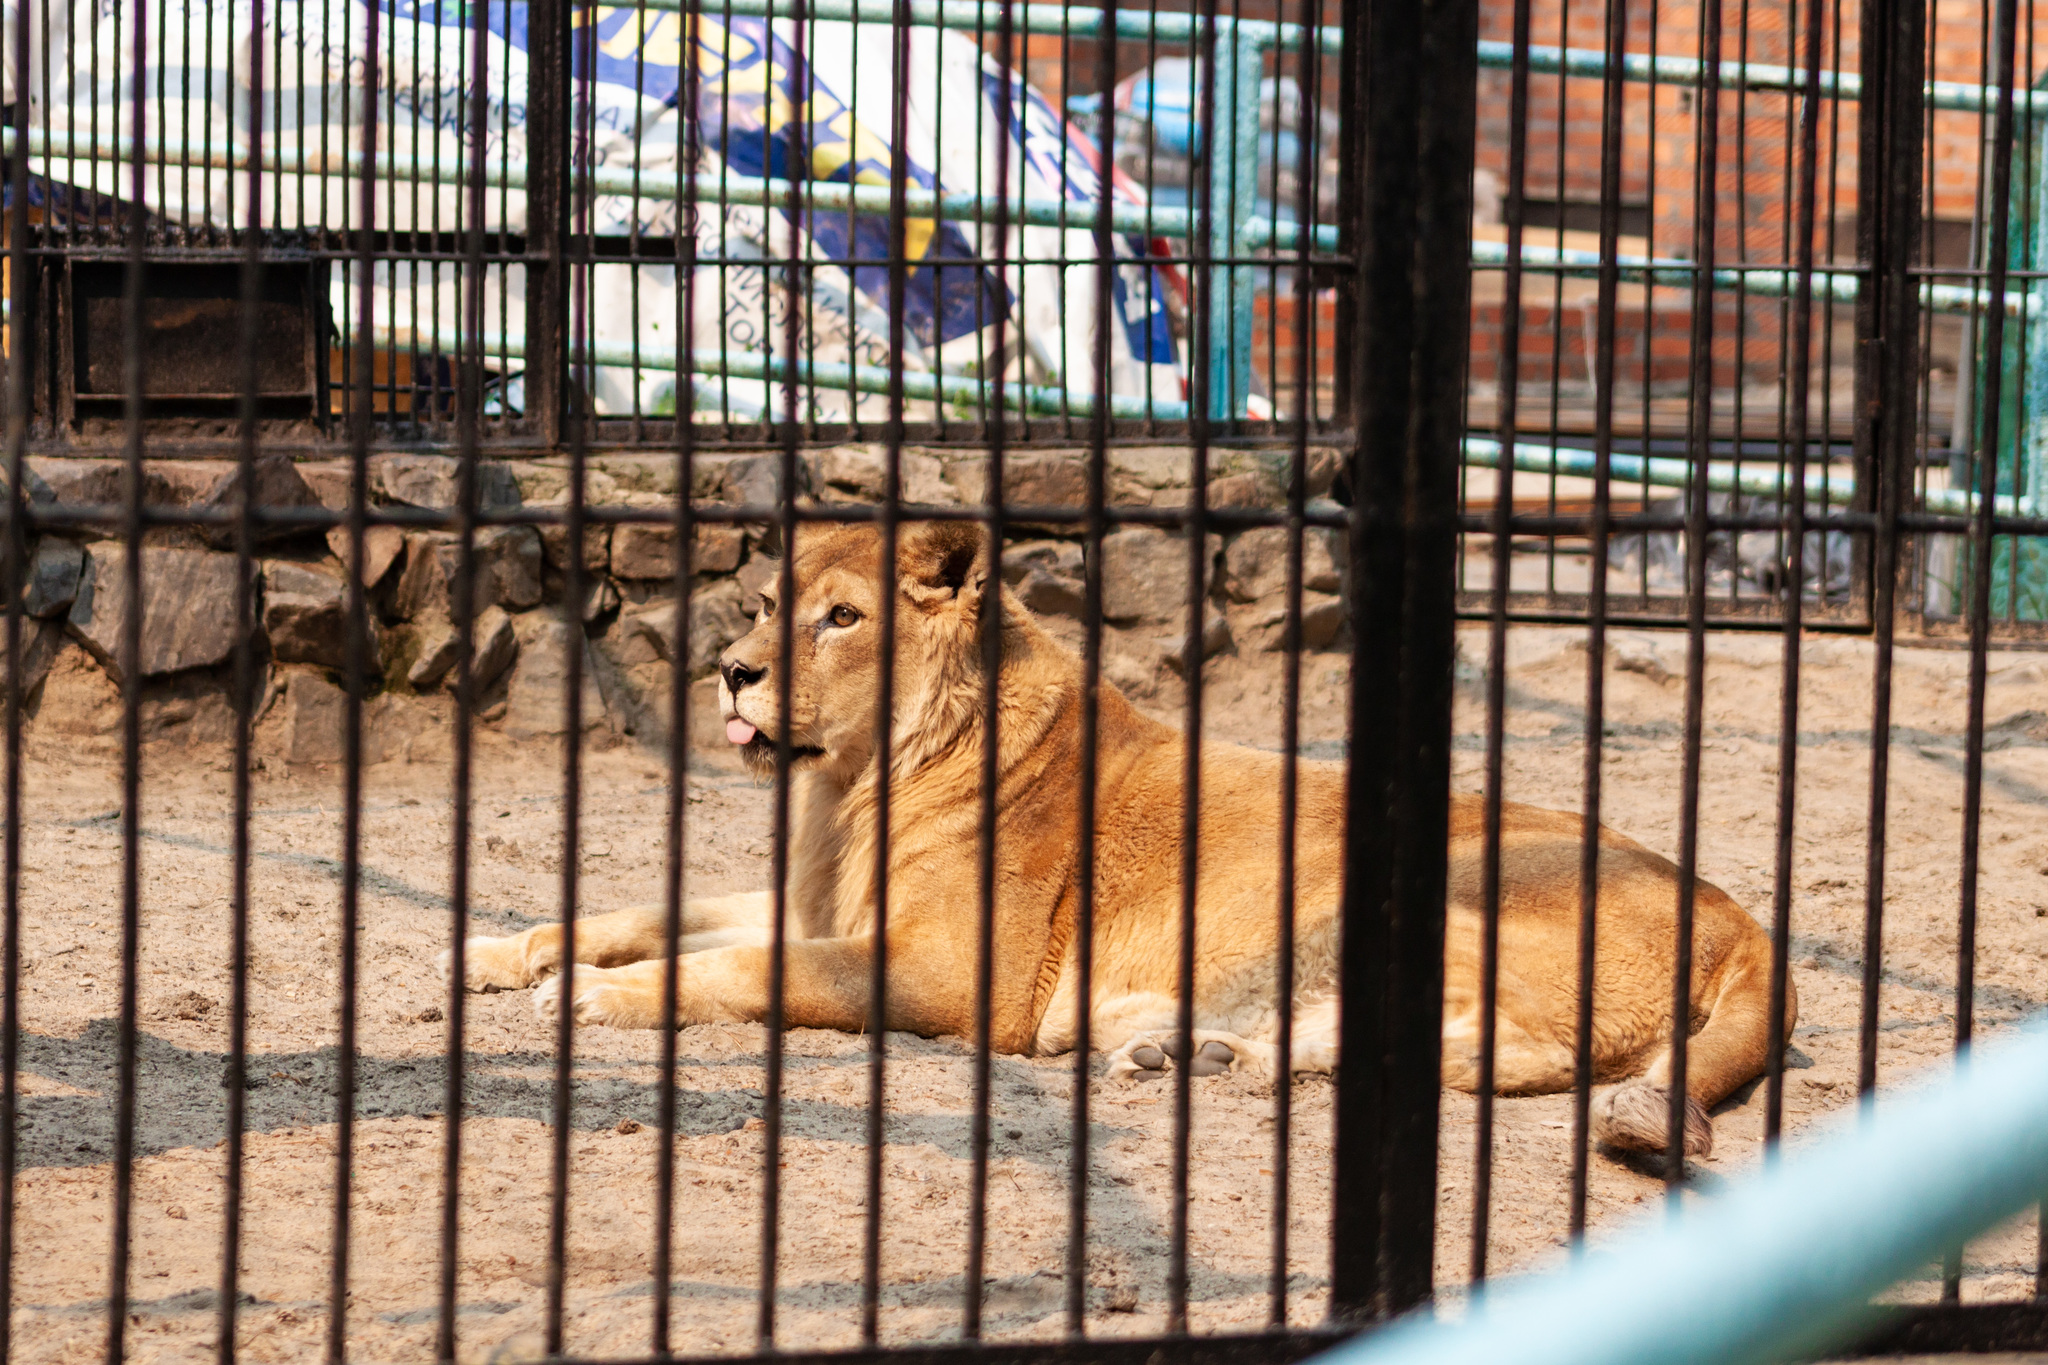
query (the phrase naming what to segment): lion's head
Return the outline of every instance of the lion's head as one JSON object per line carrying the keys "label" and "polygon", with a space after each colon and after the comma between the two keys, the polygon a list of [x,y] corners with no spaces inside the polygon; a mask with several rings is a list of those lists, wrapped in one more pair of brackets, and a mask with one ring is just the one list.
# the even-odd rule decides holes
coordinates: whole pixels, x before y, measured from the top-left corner
{"label": "lion's head", "polygon": [[[719,697],[727,734],[758,777],[772,774],[781,730],[782,646],[785,628],[789,633],[787,737],[794,769],[822,770],[850,780],[872,756],[883,660],[883,576],[881,532],[872,525],[798,528],[793,551],[791,601],[778,600],[784,584],[780,573],[762,590],[763,606],[753,629],[721,655]],[[899,528],[896,562],[894,713],[898,761],[919,738],[936,743],[971,721],[980,693],[979,624],[989,584],[985,532],[967,522],[910,522]]]}

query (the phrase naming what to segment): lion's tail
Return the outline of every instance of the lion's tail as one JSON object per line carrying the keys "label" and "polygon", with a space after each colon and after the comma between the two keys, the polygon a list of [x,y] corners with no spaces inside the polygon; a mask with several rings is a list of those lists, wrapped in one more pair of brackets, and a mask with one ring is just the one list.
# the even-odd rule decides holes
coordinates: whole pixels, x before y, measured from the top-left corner
{"label": "lion's tail", "polygon": [[[1713,1148],[1709,1109],[1765,1070],[1769,1047],[1771,940],[1759,926],[1730,901],[1725,908],[1737,922],[1736,941],[1723,961],[1705,1025],[1688,1039],[1686,1083],[1685,1155],[1707,1155]],[[1669,1048],[1660,1051],[1645,1073],[1595,1097],[1593,1116],[1594,1136],[1616,1147],[1655,1152],[1666,1150],[1670,1114]],[[1785,1037],[1789,1038],[1797,1018],[1797,999],[1787,978]],[[1703,893],[1700,909],[1711,914]]]}

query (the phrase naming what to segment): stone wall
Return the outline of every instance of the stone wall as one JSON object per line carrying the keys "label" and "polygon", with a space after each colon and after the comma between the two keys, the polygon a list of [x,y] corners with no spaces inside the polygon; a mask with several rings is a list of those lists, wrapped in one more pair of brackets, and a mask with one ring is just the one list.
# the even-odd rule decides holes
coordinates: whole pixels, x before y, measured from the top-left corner
{"label": "stone wall", "polygon": [[[472,660],[481,726],[518,742],[559,737],[568,725],[563,691],[572,649],[584,651],[582,721],[593,744],[666,742],[678,665],[689,688],[693,732],[711,746],[717,738],[714,662],[747,629],[773,568],[769,529],[703,522],[694,531],[690,637],[675,639],[674,529],[660,524],[590,525],[584,536],[585,601],[565,603],[569,542],[563,527],[486,526],[475,534],[476,612]],[[29,731],[95,747],[119,741],[122,636],[131,612],[118,524],[47,530],[32,546],[25,574],[23,664]],[[342,758],[349,546],[345,530],[272,528],[257,553],[255,582],[261,670],[256,747],[262,760],[329,764]],[[454,532],[371,526],[360,570],[372,616],[359,656],[374,669],[364,727],[365,761],[434,760],[448,754],[458,642],[449,622],[460,548]],[[165,524],[145,533],[140,665],[145,740],[217,745],[232,735],[229,693],[237,582],[230,537],[217,528]],[[1103,541],[1105,675],[1139,699],[1175,705],[1186,658],[1186,540],[1161,528],[1122,527]],[[1285,532],[1263,528],[1208,538],[1211,589],[1200,654],[1254,656],[1281,647]],[[1021,526],[1007,540],[1003,573],[1023,602],[1070,642],[1081,639],[1082,547],[1077,526]],[[457,462],[446,456],[392,452],[369,460],[369,495],[376,505],[445,511],[457,501]],[[27,492],[40,512],[116,506],[124,494],[119,460],[30,459]],[[588,505],[672,508],[678,467],[672,455],[594,456],[585,467]],[[1108,494],[1115,505],[1176,507],[1189,499],[1187,450],[1148,448],[1111,451]],[[804,452],[799,497],[819,503],[873,502],[883,489],[884,454],[870,446]],[[1014,505],[1083,508],[1089,486],[1083,453],[1029,451],[1006,458],[1006,489]],[[780,455],[709,454],[696,458],[691,494],[702,505],[772,504],[779,495]],[[983,454],[911,449],[903,453],[904,496],[912,502],[954,506],[979,501],[987,472]],[[345,460],[294,463],[277,455],[259,464],[259,496],[267,506],[347,508],[350,470]],[[1215,507],[1283,506],[1287,457],[1277,452],[1214,452],[1207,500]],[[225,507],[233,491],[233,462],[180,460],[145,463],[145,501],[159,508]],[[1328,647],[1342,631],[1339,537],[1311,529],[1306,548],[1304,643]],[[495,461],[481,467],[479,501],[490,510],[567,502],[565,460]],[[1333,451],[1311,453],[1310,496],[1325,495],[1338,465]]]}

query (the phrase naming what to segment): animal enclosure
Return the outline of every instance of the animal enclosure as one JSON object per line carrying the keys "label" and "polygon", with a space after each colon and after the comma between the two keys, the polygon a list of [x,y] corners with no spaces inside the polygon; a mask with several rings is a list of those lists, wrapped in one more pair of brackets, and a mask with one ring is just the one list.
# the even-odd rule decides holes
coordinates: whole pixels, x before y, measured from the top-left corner
{"label": "animal enclosure", "polygon": [[[2042,438],[2040,69],[2032,4],[1283,3],[1069,6],[990,0],[21,1],[5,13],[4,842],[0,842],[0,1354],[24,1360],[866,1358],[1286,1362],[1417,1307],[1459,1308],[1485,1279],[1548,1269],[1667,1200],[1692,1200],[2048,1002]],[[1250,821],[1197,800],[1200,773],[1271,756],[1273,885],[1245,919],[1272,930],[1273,1064],[1198,1075],[1192,989],[1173,997],[1178,1054],[1123,1081],[1079,1009],[1074,1051],[1024,1056],[996,1038],[997,783],[959,800],[976,876],[955,898],[970,1024],[951,1033],[681,1018],[676,988],[717,949],[681,956],[655,1028],[590,1027],[534,1003],[610,966],[580,962],[537,990],[464,991],[474,945],[646,904],[663,945],[685,945],[693,902],[770,889],[767,1000],[787,997],[803,819],[792,800],[795,544],[831,526],[870,527],[897,570],[932,526],[979,529],[989,584],[1061,654],[1192,754],[1171,804],[1174,965],[1191,986],[1205,820]],[[1596,946],[1625,908],[1600,872],[1600,823],[1672,870],[1651,1028],[1672,1037],[1660,1156],[1598,1140],[1617,1076],[1595,1072]],[[2030,1217],[1901,1285],[1861,1351],[2048,1348],[2048,1241]],[[1571,912],[1543,1094],[1492,1093],[1523,998],[1511,861],[1518,804],[1570,813]],[[1768,1035],[1751,1077],[1702,1113],[1715,1145],[1686,1156],[1695,918],[1721,891],[1758,934]],[[1335,927],[1335,1069],[1291,1076],[1296,915],[1320,909]],[[1070,943],[1095,943],[1102,712],[1075,721]],[[1298,759],[1338,765],[1340,891],[1297,906],[1296,859],[1310,862]],[[736,650],[766,630],[774,740],[738,758]],[[881,749],[916,678],[878,673]],[[878,855],[849,873],[884,908],[902,869]],[[854,987],[882,1013],[889,958],[872,954]],[[1476,974],[1470,1015],[1445,1006],[1460,961]]]}

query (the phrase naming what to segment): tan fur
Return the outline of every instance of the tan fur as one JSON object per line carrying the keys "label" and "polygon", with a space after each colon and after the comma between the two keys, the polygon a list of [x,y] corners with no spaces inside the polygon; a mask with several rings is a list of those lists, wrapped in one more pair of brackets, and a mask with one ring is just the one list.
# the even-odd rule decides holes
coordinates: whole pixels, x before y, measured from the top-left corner
{"label": "tan fur", "polygon": [[[981,532],[961,522],[904,525],[898,555],[889,862],[887,1026],[927,1036],[974,1030],[983,698],[978,624],[989,587]],[[793,751],[784,1020],[792,1026],[866,1029],[872,943],[877,770],[873,749],[881,642],[879,533],[864,526],[799,532],[787,733]],[[993,1045],[1010,1053],[1066,1051],[1076,1039],[1075,960],[1081,663],[1003,591],[997,761]],[[1174,1035],[1182,838],[1183,739],[1104,684],[1099,693],[1092,1039],[1113,1048],[1112,1076],[1148,1070],[1131,1059],[1190,1055]],[[1280,756],[1211,743],[1202,748],[1193,1048],[1220,1042],[1242,1067],[1274,1069]],[[1642,1078],[1600,1099],[1601,1135],[1618,1146],[1662,1148],[1675,923],[1676,868],[1612,830],[1601,831],[1592,1066],[1601,1083]],[[1496,1085],[1506,1094],[1559,1091],[1572,1085],[1581,821],[1573,816],[1509,804],[1504,810]],[[1709,1108],[1765,1068],[1769,939],[1720,889],[1697,882],[1688,1096]],[[1296,840],[1294,1069],[1330,1071],[1337,1061],[1337,969],[1345,795],[1340,765],[1301,762]],[[756,893],[687,904],[676,1016],[683,1024],[765,1017],[771,897]],[[578,1022],[647,1028],[661,1023],[663,928],[659,911],[636,908],[577,921],[573,1008]],[[1478,797],[1456,796],[1452,803],[1443,1062],[1445,1083],[1468,1091],[1477,1084],[1483,811]],[[740,692],[721,687],[723,710],[760,728],[745,757],[767,777],[782,722],[776,664],[782,626],[771,607],[722,660]],[[559,1008],[562,928],[549,924],[509,938],[469,940],[467,985],[478,990],[543,984],[535,1004],[546,1014]],[[850,626],[831,623],[837,605],[859,613]]]}

